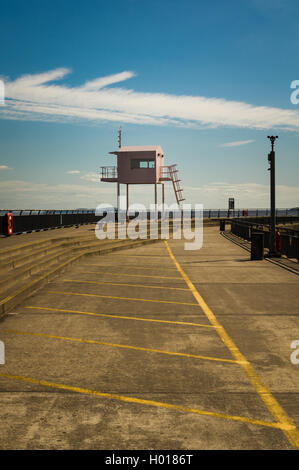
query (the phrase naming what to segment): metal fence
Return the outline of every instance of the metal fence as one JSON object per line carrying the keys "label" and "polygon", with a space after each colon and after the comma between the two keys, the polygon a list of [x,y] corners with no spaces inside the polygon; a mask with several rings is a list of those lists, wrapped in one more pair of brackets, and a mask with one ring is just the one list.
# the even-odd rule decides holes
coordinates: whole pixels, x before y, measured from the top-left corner
{"label": "metal fence", "polygon": [[[259,222],[253,221],[235,220],[231,220],[231,232],[236,235],[246,240],[251,241],[252,232],[262,232],[264,235],[264,247],[269,249],[270,236],[269,225],[264,225],[266,224]],[[283,227],[277,227],[277,232],[279,231],[281,243],[281,247],[280,251],[281,255],[284,255],[289,258],[296,258],[299,262],[299,230]],[[287,222],[285,217],[282,222],[278,217],[277,224]],[[292,221],[295,222],[299,222],[298,217],[294,217]]]}
{"label": "metal fence", "polygon": [[[71,226],[95,223],[102,218],[100,216],[96,216],[94,211],[37,211],[32,210],[28,211],[11,211],[13,215],[13,233],[18,234],[57,228],[69,227]],[[4,214],[0,214],[0,235],[5,235],[5,214],[7,210]]]}
{"label": "metal fence", "polygon": [[[203,214],[204,218],[242,217],[265,217],[270,216],[270,209],[265,208],[261,208],[237,209],[231,210],[221,208],[217,209],[204,209]],[[77,209],[67,210],[63,209],[59,210],[55,209],[48,210],[40,209],[0,209],[0,216],[6,214],[4,213],[10,212],[14,215],[34,215],[67,214],[94,214],[96,209]],[[281,208],[276,210],[276,216],[299,216],[299,208]]]}
{"label": "metal fence", "polygon": [[[34,231],[45,230],[53,228],[69,227],[69,226],[95,223],[102,218],[96,214],[94,209],[59,210],[27,209],[18,210],[4,209],[0,209],[0,235],[5,235],[5,229],[4,224],[5,218],[5,214],[9,212],[13,213],[13,233],[17,234]],[[220,209],[204,209],[203,216],[205,219],[226,218],[240,218],[240,220],[251,220],[251,222],[258,222],[264,224],[268,224],[269,209],[238,209],[234,210]],[[299,216],[299,209],[277,209],[276,214],[282,223],[287,223]],[[145,218],[150,218],[150,213],[146,212]],[[191,217],[194,217],[194,211],[191,211]],[[158,217],[161,218],[161,212],[158,212]],[[170,219],[172,216],[172,212],[170,212]]]}
{"label": "metal fence", "polygon": [[[236,218],[243,217],[270,217],[270,209],[264,208],[250,208],[248,209],[236,209],[232,210],[224,209],[204,209],[203,213],[205,218],[229,218],[238,217]],[[276,210],[276,216],[299,216],[299,208],[292,208],[294,209],[286,208],[281,208]]]}

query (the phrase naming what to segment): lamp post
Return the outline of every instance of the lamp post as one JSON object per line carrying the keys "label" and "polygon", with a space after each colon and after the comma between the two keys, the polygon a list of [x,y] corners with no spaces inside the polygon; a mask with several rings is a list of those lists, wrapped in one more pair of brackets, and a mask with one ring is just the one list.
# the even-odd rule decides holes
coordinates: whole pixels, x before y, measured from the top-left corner
{"label": "lamp post", "polygon": [[278,136],[266,136],[270,139],[271,145],[271,151],[268,155],[268,160],[270,164],[270,168],[268,169],[270,172],[270,199],[271,205],[270,226],[269,249],[268,257],[275,257],[279,256],[276,249],[276,218],[275,195],[275,155],[274,148],[275,140],[278,139]]}

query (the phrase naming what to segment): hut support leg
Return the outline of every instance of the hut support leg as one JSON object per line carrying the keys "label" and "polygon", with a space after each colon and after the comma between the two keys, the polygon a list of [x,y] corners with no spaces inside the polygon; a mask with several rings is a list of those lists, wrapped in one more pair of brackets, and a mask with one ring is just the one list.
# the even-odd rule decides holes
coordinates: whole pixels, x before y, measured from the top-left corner
{"label": "hut support leg", "polygon": [[128,219],[128,215],[129,201],[129,184],[126,184],[126,216]]}
{"label": "hut support leg", "polygon": [[120,206],[119,208],[120,199],[119,201],[120,195],[120,183],[117,183],[117,212],[119,212]]}

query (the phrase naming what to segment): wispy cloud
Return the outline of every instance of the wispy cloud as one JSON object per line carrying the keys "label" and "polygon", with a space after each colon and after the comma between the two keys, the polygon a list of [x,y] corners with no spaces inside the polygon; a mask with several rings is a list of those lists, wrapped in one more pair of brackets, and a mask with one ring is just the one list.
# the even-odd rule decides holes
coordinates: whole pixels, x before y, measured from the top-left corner
{"label": "wispy cloud", "polygon": [[80,171],[78,170],[70,170],[65,173],[70,174],[72,175],[73,174],[80,174]]}
{"label": "wispy cloud", "polygon": [[112,87],[108,86],[134,77],[134,72],[128,71],[88,81],[81,86],[73,87],[56,83],[70,73],[69,69],[61,68],[36,75],[25,75],[13,81],[7,81],[5,85],[6,93],[6,106],[0,109],[0,118],[9,119],[65,122],[70,120],[83,122],[96,123],[103,121],[112,121],[138,124],[182,126],[187,127],[210,127],[225,126],[258,129],[280,128],[299,131],[299,112],[295,110],[263,106],[255,106],[243,102],[231,101],[221,98],[209,98],[202,96],[191,96],[144,92],[137,92],[131,89]]}
{"label": "wispy cloud", "polygon": [[98,173],[92,172],[90,172],[80,177],[83,181],[84,180],[92,182],[96,182],[99,183],[100,181],[100,175]]}
{"label": "wispy cloud", "polygon": [[108,185],[101,186],[93,184],[57,184],[37,183],[29,181],[15,180],[8,180],[6,181],[0,181],[0,193],[1,207],[4,208],[20,209],[25,208],[39,209],[62,208],[69,209],[79,207],[88,207],[93,208],[103,202],[110,201],[114,201],[115,197],[115,188]]}
{"label": "wispy cloud", "polygon": [[[99,176],[95,173],[90,173],[88,178],[78,184],[58,184],[38,183],[30,181],[14,180],[0,181],[0,199],[2,208],[21,209],[74,209],[80,207],[94,208],[101,203],[116,205],[116,189],[114,185],[99,182]],[[153,203],[153,192],[149,185],[137,185],[131,189],[132,202]],[[165,192],[174,199],[172,186],[168,185]],[[91,175],[94,175],[94,181]]]}
{"label": "wispy cloud", "polygon": [[225,143],[221,144],[220,147],[233,147],[245,145],[249,144],[255,141],[253,140],[245,140],[243,141],[237,141]]}
{"label": "wispy cloud", "polygon": [[[269,185],[248,182],[248,183],[211,182],[197,187],[185,186],[184,190],[186,197],[190,200],[204,203],[205,208],[223,208],[227,207],[229,197],[235,197],[236,208],[242,208],[269,207],[270,201],[270,190]],[[276,191],[277,207],[281,208],[294,207],[299,205],[299,186],[290,186],[276,184]]]}
{"label": "wispy cloud", "polygon": [[6,165],[0,165],[0,170],[11,170],[14,168],[9,167]]}
{"label": "wispy cloud", "polygon": [[[62,208],[69,209],[79,207],[86,207],[93,208],[102,203],[116,205],[116,189],[114,185],[102,183],[97,179],[96,183],[91,179],[78,184],[49,184],[18,180],[0,181],[0,198],[2,208],[20,209],[25,208],[39,209]],[[190,204],[202,203],[205,209],[227,208],[229,197],[235,197],[235,208],[269,207],[269,186],[265,184],[249,183],[242,183],[213,182],[200,186],[184,186],[184,194]],[[278,184],[276,189],[277,207],[299,207],[299,187],[282,185]],[[149,205],[154,202],[153,192],[150,185],[136,185],[131,188],[131,200]],[[169,205],[175,201],[172,185],[168,184],[165,188],[166,201]]]}

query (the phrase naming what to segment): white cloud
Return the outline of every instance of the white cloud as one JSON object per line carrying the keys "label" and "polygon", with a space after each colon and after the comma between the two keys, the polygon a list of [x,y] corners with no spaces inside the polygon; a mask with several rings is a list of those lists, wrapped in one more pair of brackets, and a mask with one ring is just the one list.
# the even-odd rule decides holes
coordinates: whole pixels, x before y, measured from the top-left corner
{"label": "white cloud", "polygon": [[[2,208],[20,209],[24,208],[39,209],[73,209],[79,207],[93,208],[102,203],[116,205],[116,184],[100,183],[98,178],[95,185],[92,178],[84,184],[56,184],[36,183],[18,180],[0,181],[0,199]],[[234,197],[236,208],[268,208],[270,203],[268,184],[244,183],[212,182],[198,187],[184,186],[184,196],[189,204],[203,203],[205,209],[228,208],[228,197]],[[282,185],[277,185],[276,191],[277,207],[282,208],[299,207],[299,187]],[[152,185],[133,185],[130,189],[130,203],[142,203],[148,206],[154,202],[154,191]],[[165,185],[165,203],[170,204],[176,201],[171,183]],[[158,188],[159,193],[158,199],[161,203],[161,188]],[[121,194],[125,196],[125,190],[121,184]]]}
{"label": "white cloud", "polygon": [[[198,187],[192,187],[188,186],[184,187],[185,198],[195,203],[203,203],[205,208],[226,208],[228,205],[228,197],[235,197],[235,204],[236,208],[267,208],[270,204],[270,189],[268,185],[253,183],[238,183],[212,182]],[[278,185],[276,187],[276,200],[277,208],[289,208],[299,205],[299,186]]]}
{"label": "white cloud", "polygon": [[69,174],[80,174],[80,171],[78,170],[70,170],[65,173]]}
{"label": "white cloud", "polygon": [[134,72],[128,71],[88,81],[83,85],[78,87],[71,87],[59,84],[49,83],[61,79],[68,74],[70,70],[62,68],[35,75],[25,75],[13,81],[6,82],[6,107],[0,110],[0,118],[8,119],[54,121],[64,122],[69,120],[94,123],[102,121],[111,121],[155,125],[166,125],[190,127],[210,127],[225,126],[258,129],[282,128],[299,131],[299,111],[292,109],[285,109],[263,106],[254,106],[244,102],[230,101],[220,98],[209,98],[202,96],[191,96],[141,92],[117,87],[107,88],[107,86],[123,81],[134,76]]}
{"label": "white cloud", "polygon": [[220,145],[220,147],[233,147],[245,145],[249,144],[255,141],[253,140],[245,140],[243,141],[237,141],[225,143]]}
{"label": "white cloud", "polygon": [[[116,184],[100,183],[99,176],[95,173],[88,174],[90,179],[85,178],[86,182],[81,184],[56,184],[36,183],[28,181],[14,180],[0,181],[0,199],[2,208],[21,209],[73,209],[79,207],[95,208],[100,203],[116,205]],[[139,202],[146,204],[154,203],[154,191],[152,185],[137,185],[130,187],[130,203]],[[173,190],[169,184],[165,192],[167,199],[174,199]],[[121,192],[124,196],[124,188],[121,184]]]}
{"label": "white cloud", "polygon": [[0,170],[11,170],[14,168],[9,167],[6,165],[0,165]]}
{"label": "white cloud", "polygon": [[96,182],[99,183],[100,181],[100,175],[94,172],[90,172],[80,177],[81,179],[92,182]]}
{"label": "white cloud", "polygon": [[115,196],[115,188],[103,185],[65,184],[56,184],[36,183],[28,181],[16,180],[9,180],[7,181],[0,181],[0,195],[1,205],[3,208],[8,207],[15,209],[29,208],[36,209],[48,209],[52,208],[63,209],[72,209],[78,207],[85,207],[94,208],[99,204],[103,202],[114,202]]}
{"label": "white cloud", "polygon": [[108,85],[124,81],[135,76],[134,72],[126,71],[121,73],[104,77],[98,78],[94,80],[86,82],[83,87],[83,89],[88,90],[98,90]]}

